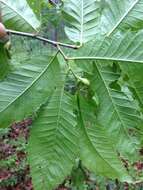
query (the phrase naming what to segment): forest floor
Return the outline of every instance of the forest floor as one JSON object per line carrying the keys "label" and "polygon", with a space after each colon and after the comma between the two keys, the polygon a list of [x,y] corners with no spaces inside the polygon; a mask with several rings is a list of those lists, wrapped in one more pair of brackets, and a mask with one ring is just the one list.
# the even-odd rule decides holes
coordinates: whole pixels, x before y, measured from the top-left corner
{"label": "forest floor", "polygon": [[[30,119],[17,123],[14,124],[8,129],[0,131],[0,190],[33,190],[32,180],[30,176],[30,169],[28,164],[27,163],[26,145],[28,140],[29,132],[29,127],[33,121]],[[70,190],[63,185],[61,185],[55,190]]]}
{"label": "forest floor", "polygon": [[[32,119],[28,119],[18,123],[13,124],[9,129],[1,129],[0,132],[0,190],[34,190],[32,183],[32,180],[30,174],[30,169],[28,164],[27,163],[27,158],[26,147],[28,140],[30,127],[32,123]],[[73,189],[78,190],[76,189],[83,190],[105,190],[103,189],[110,190],[114,190],[119,185],[114,182],[114,184],[109,185],[103,180],[101,180],[101,188],[96,184],[95,180],[91,180],[89,176],[90,174],[85,176],[85,178],[81,175],[81,179],[77,176],[78,180],[83,180],[84,185],[80,188],[70,188],[65,185],[65,184],[73,182],[70,177],[66,180],[56,189],[54,190],[69,190]],[[130,190],[129,185],[125,183],[124,185],[123,183],[123,188],[119,188],[119,190]],[[143,190],[143,186],[141,184],[141,186],[133,188],[133,190]],[[77,170],[76,172],[75,170],[75,175],[77,175]],[[75,179],[76,183],[80,183]],[[112,186],[114,188],[109,188]]]}

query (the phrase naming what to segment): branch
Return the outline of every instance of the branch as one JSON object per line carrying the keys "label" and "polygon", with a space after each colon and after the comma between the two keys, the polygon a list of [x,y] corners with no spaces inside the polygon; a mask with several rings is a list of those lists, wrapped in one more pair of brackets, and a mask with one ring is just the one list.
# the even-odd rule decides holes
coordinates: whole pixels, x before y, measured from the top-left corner
{"label": "branch", "polygon": [[21,36],[28,37],[41,41],[46,42],[44,43],[48,43],[55,46],[61,46],[74,49],[78,49],[79,47],[75,45],[72,45],[59,42],[47,39],[47,38],[34,34],[30,33],[22,32],[11,30],[7,30],[8,35],[9,34]]}
{"label": "branch", "polygon": [[57,47],[59,51],[65,60],[66,61],[68,61],[68,57],[66,56],[58,44]]}

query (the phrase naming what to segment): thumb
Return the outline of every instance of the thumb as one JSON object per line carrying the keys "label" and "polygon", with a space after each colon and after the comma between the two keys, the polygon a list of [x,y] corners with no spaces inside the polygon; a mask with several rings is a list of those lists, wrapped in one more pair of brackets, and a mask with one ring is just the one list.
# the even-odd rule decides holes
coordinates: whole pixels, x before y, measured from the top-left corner
{"label": "thumb", "polygon": [[6,31],[6,29],[4,25],[0,22],[0,43],[6,43],[9,39],[9,37]]}

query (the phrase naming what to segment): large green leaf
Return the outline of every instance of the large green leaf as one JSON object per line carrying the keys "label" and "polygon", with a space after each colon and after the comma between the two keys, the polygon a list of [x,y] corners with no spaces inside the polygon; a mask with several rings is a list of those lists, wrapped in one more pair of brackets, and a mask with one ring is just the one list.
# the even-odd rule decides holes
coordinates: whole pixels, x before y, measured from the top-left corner
{"label": "large green leaf", "polygon": [[112,137],[112,138],[116,140],[118,151],[121,151],[124,155],[129,156],[133,155],[134,152],[137,148],[137,141],[134,136],[133,139],[129,134],[129,129],[132,130],[136,130],[134,129],[139,128],[142,122],[143,121],[140,113],[139,108],[135,100],[130,96],[129,92],[125,94],[124,90],[120,89],[120,88],[116,82],[120,76],[119,72],[114,72],[114,68],[107,66],[103,66],[101,62],[96,62],[93,77],[91,82],[93,90],[95,91],[98,96],[99,100],[99,105],[97,115],[97,119],[99,123],[106,127],[109,133]]}
{"label": "large green leaf", "polygon": [[112,35],[115,32],[113,31],[118,31],[121,29],[128,29],[130,28],[135,30],[143,28],[143,0],[115,0],[105,0],[103,4],[103,10],[101,18],[101,27],[105,33],[106,31],[108,36]]}
{"label": "large green leaf", "polygon": [[99,8],[100,8],[99,4],[100,3],[95,0],[66,0],[64,3],[64,13],[65,13],[64,17],[67,22],[68,26],[65,27],[65,31],[66,33],[69,38],[70,39],[75,42],[80,42],[80,44],[81,44],[90,40],[95,37],[95,36],[97,33],[97,27],[99,16]]}
{"label": "large green leaf", "polygon": [[69,58],[77,60],[104,60],[104,62],[112,61],[116,61],[126,63],[134,63],[138,64],[139,63],[143,63],[143,50],[142,52],[143,46],[143,39],[142,41],[143,31],[136,33],[128,33],[121,36],[120,35],[115,37],[115,36],[108,38],[103,38],[89,42],[89,43],[84,44],[84,46],[78,50],[71,50],[66,53],[66,50],[65,53]]}
{"label": "large green leaf", "polygon": [[47,56],[45,57],[40,58],[36,57],[34,60],[34,58],[26,64],[22,64],[16,71],[12,72],[1,82],[0,83],[0,127],[6,127],[11,124],[11,123],[22,119],[25,117],[29,116],[35,112],[47,99],[51,94],[52,90],[54,90],[55,84],[55,80],[56,76],[59,71],[59,65],[57,61],[56,57],[53,58],[49,60]]}
{"label": "large green leaf", "polygon": [[65,179],[66,176],[70,174],[72,167],[76,157],[77,148],[76,121],[75,115],[73,113],[73,104],[72,99],[69,95],[64,92],[64,84],[59,84],[52,97],[47,103],[39,112],[38,117],[34,122],[31,131],[30,139],[28,147],[29,159],[30,164],[31,168],[31,172],[35,190],[47,189],[51,190]]}
{"label": "large green leaf", "polygon": [[4,44],[1,44],[0,42],[0,80],[4,78],[8,72],[9,70],[9,61],[8,56],[6,52],[6,49],[4,48]]}
{"label": "large green leaf", "polygon": [[113,179],[116,178],[120,179],[122,181],[126,181],[130,180],[130,178],[127,173],[125,169],[123,168],[122,164],[117,155],[117,153],[114,146],[114,143],[111,138],[108,134],[106,130],[104,128],[97,124],[95,116],[92,111],[91,104],[90,106],[91,103],[86,102],[84,98],[79,98],[79,115],[80,135],[79,139],[80,153],[81,160],[82,160],[84,165],[89,169],[97,174],[108,177]]}
{"label": "large green leaf", "polygon": [[121,64],[121,69],[122,67],[123,72],[127,77],[128,75],[128,79],[127,83],[128,82],[130,87],[133,88],[133,91],[135,94],[140,103],[140,104],[143,109],[143,73],[142,75],[143,68],[143,64],[138,64],[132,63],[134,64]]}
{"label": "large green leaf", "polygon": [[38,31],[36,30],[40,27],[40,23],[37,19],[34,13],[30,7],[29,6],[26,0],[6,0],[0,0],[0,5],[2,9],[2,14],[4,23],[8,29],[12,29],[20,31],[29,32]]}

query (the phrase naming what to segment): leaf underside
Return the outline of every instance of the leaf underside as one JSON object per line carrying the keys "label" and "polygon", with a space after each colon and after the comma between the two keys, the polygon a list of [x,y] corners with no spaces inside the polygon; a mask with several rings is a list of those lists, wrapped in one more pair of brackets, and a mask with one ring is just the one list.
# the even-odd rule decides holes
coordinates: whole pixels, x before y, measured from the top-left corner
{"label": "leaf underside", "polygon": [[[98,109],[97,118],[98,122],[102,124],[107,130],[108,132],[116,142],[117,144],[118,151],[124,147],[124,151],[130,154],[135,148],[136,150],[136,144],[134,144],[134,140],[130,137],[129,133],[129,129],[133,129],[133,130],[141,126],[142,121],[142,117],[139,111],[139,107],[136,104],[135,100],[132,98],[126,95],[121,89],[117,89],[110,86],[112,84],[117,81],[120,75],[121,74],[117,72],[114,72],[112,67],[110,66],[105,66],[100,62],[96,62],[94,65],[94,72],[93,77],[91,80],[92,85],[94,90],[97,94],[99,98],[100,104]],[[102,97],[101,94],[105,94]]]}
{"label": "leaf underside", "polygon": [[101,24],[100,22],[101,30],[108,36],[110,36],[116,32],[120,30],[125,30],[130,29],[135,30],[142,29],[143,25],[143,0],[121,0],[123,1],[118,0],[114,1],[115,0],[105,0],[103,5],[103,9],[101,17]]}
{"label": "leaf underside", "polygon": [[28,4],[26,0],[13,0],[15,1],[9,0],[0,0],[0,4],[2,11],[2,18],[5,25],[8,29],[11,29],[20,31],[25,32],[32,32],[37,31],[40,26],[40,23],[31,9]]}
{"label": "leaf underside", "polygon": [[142,52],[143,46],[143,40],[142,35],[143,37],[143,32],[141,31],[139,32],[132,32],[134,33],[127,32],[126,34],[117,36],[102,38],[97,39],[89,42],[89,43],[83,45],[79,50],[67,51],[65,49],[65,53],[69,58],[77,60],[101,60],[106,61],[107,64],[110,61],[114,61],[126,63],[134,63],[138,64],[139,63],[143,63],[143,50]]}
{"label": "leaf underside", "polygon": [[70,25],[65,27],[65,31],[70,40],[74,41],[75,42],[80,42],[80,44],[81,44],[90,40],[94,38],[97,33],[97,28],[99,16],[99,8],[100,10],[99,3],[95,0],[72,0],[66,0],[64,4],[64,17],[67,22]]}
{"label": "leaf underside", "polygon": [[76,119],[73,113],[73,104],[72,99],[69,95],[64,92],[64,88],[63,84],[58,84],[52,96],[47,103],[39,112],[38,117],[34,122],[32,126],[30,138],[28,148],[28,157],[31,169],[32,178],[33,180],[34,186],[36,190],[46,189],[52,189],[62,182],[65,178],[65,177],[69,175],[74,164],[74,161],[77,155],[77,144]]}
{"label": "leaf underside", "polygon": [[8,75],[4,80],[0,82],[0,127],[8,127],[11,123],[22,120],[22,119],[30,116],[35,113],[51,94],[55,87],[55,82],[57,74],[59,71],[59,65],[57,60],[56,57],[49,59],[47,56],[42,58],[35,57],[37,58],[31,60],[30,63],[23,64],[17,69],[8,74]]}
{"label": "leaf underside", "polygon": [[112,178],[113,179],[117,178],[121,180],[122,181],[130,180],[130,178],[123,167],[121,162],[117,156],[117,153],[113,145],[113,141],[112,140],[109,136],[106,130],[101,126],[97,124],[95,117],[92,112],[88,112],[86,108],[90,106],[83,98],[79,98],[79,121],[80,133],[79,131],[80,137],[79,141],[80,151],[80,157],[86,167],[97,174]]}

